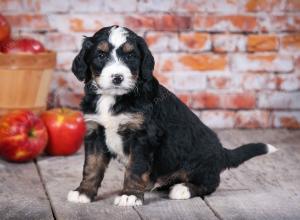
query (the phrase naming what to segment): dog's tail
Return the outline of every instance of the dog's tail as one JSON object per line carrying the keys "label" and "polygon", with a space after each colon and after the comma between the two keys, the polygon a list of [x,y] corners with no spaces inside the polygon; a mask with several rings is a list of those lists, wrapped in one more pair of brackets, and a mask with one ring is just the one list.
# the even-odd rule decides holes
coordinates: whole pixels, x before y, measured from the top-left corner
{"label": "dog's tail", "polygon": [[269,154],[277,151],[277,148],[269,144],[259,143],[251,143],[249,144],[243,145],[233,150],[224,148],[226,164],[226,168],[230,168],[239,166],[239,165],[248,160],[256,156],[267,154]]}

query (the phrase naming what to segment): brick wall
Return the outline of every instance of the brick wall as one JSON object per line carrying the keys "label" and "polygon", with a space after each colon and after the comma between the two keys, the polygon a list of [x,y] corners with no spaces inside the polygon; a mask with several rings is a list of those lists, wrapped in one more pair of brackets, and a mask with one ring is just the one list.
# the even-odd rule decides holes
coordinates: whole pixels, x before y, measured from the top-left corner
{"label": "brick wall", "polygon": [[15,36],[31,36],[40,40],[50,49],[58,51],[58,62],[51,88],[52,92],[49,101],[50,105],[77,107],[82,95],[82,86],[75,78],[70,71],[71,62],[79,49],[83,35],[89,36],[103,26],[115,24],[127,26],[146,38],[156,59],[155,74],[163,84],[176,93],[207,125],[217,128],[240,128],[275,127],[300,128],[300,0],[152,0],[109,0],[0,0],[0,12],[6,15],[12,26]]}

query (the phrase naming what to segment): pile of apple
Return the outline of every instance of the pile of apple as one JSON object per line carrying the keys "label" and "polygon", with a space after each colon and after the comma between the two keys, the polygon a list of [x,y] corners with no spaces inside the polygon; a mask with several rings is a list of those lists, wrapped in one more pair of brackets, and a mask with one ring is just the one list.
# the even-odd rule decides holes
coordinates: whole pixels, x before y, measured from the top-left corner
{"label": "pile of apple", "polygon": [[37,53],[46,52],[45,48],[42,43],[34,39],[30,38],[23,38],[13,39],[11,36],[11,28],[5,17],[0,14],[0,52],[5,53]]}
{"label": "pile of apple", "polygon": [[[43,112],[40,116],[38,116],[32,112],[23,110],[11,112],[3,116],[0,116],[0,156],[7,160],[15,162],[23,162],[34,159],[44,151],[51,155],[69,155],[74,153],[80,148],[85,132],[85,123],[81,112],[70,110],[72,109],[58,108]],[[44,46],[38,41],[28,38],[24,38],[14,39],[10,37],[11,29],[6,19],[0,14],[0,52],[5,53],[21,53],[34,54],[46,51],[45,50]]]}
{"label": "pile of apple", "polygon": [[58,108],[50,110],[44,112],[39,116],[30,111],[25,110],[15,111],[9,113],[1,117],[0,118],[0,153],[1,157],[9,161],[18,162],[25,162],[33,159],[45,151],[50,155],[57,156],[64,156],[73,154],[79,149],[83,141],[85,130],[85,125],[83,116],[81,112],[65,108]]}

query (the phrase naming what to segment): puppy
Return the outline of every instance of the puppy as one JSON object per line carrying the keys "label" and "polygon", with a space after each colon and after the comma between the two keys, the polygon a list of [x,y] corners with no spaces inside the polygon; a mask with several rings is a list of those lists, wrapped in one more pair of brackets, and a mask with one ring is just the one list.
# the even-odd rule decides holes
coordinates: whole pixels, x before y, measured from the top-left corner
{"label": "puppy", "polygon": [[68,201],[84,203],[93,201],[101,184],[107,166],[112,158],[119,158],[126,162],[126,168],[123,189],[120,195],[115,198],[114,204],[118,206],[133,206],[142,205],[144,192],[151,183],[155,183],[155,187],[170,188],[169,199],[188,199],[194,196],[205,196],[215,191],[220,182],[220,173],[225,169],[239,166],[243,162],[255,156],[270,153],[276,150],[273,146],[261,143],[254,143],[241,146],[233,150],[223,148],[216,134],[201,122],[195,114],[173,94],[160,84],[152,74],[154,67],[154,59],[143,38],[142,38],[127,28],[116,26],[102,28],[91,37],[85,37],[81,50],[73,61],[72,70],[76,77],[85,83],[85,95],[80,106],[84,113],[88,128],[86,134],[84,142],[85,148],[85,159],[82,180],[78,188],[68,193]]}

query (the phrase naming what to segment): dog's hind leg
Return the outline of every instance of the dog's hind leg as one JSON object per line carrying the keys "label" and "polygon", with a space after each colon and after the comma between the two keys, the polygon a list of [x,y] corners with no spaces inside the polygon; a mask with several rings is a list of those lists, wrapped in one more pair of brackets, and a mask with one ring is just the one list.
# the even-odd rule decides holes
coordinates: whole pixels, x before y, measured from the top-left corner
{"label": "dog's hind leg", "polygon": [[218,176],[207,176],[209,177],[200,178],[203,180],[199,181],[195,180],[194,181],[192,180],[188,182],[176,184],[175,185],[171,187],[171,189],[169,193],[169,198],[172,199],[182,200],[183,199],[188,199],[192,197],[199,196],[203,198],[206,195],[208,195],[214,192],[218,186],[220,182],[220,177]]}

